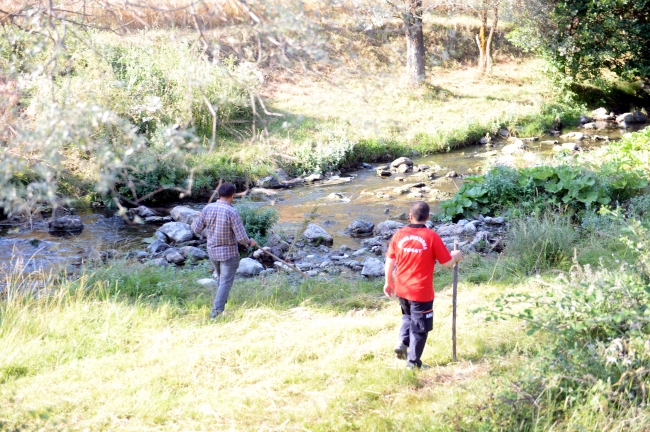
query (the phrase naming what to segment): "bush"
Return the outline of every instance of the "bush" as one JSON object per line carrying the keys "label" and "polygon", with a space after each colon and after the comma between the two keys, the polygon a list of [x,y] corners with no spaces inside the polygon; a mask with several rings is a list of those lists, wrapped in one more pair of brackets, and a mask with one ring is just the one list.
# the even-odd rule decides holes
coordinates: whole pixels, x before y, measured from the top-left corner
{"label": "bush", "polygon": [[514,272],[524,274],[535,273],[552,268],[563,267],[568,267],[575,244],[579,237],[577,232],[571,224],[570,217],[566,215],[557,215],[546,213],[541,216],[528,216],[513,221],[509,236],[509,241],[506,248],[506,253],[513,258],[515,265]]}
{"label": "bush", "polygon": [[256,206],[252,203],[244,203],[236,205],[236,206],[246,229],[248,236],[256,240],[259,245],[265,245],[268,237],[268,232],[277,221],[279,217],[275,208],[266,206],[262,207]]}

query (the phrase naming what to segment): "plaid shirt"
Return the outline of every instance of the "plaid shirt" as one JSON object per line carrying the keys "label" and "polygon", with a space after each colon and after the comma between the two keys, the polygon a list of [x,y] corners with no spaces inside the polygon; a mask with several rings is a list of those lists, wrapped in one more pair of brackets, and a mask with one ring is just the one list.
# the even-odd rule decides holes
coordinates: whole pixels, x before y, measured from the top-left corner
{"label": "plaid shirt", "polygon": [[238,256],[238,242],[245,246],[250,246],[250,240],[246,233],[241,219],[236,209],[231,205],[226,202],[220,200],[214,203],[209,204],[204,208],[200,215],[192,224],[192,231],[198,235],[204,231],[203,235],[207,237],[208,243],[208,254],[211,260],[216,261],[225,261],[233,257]]}

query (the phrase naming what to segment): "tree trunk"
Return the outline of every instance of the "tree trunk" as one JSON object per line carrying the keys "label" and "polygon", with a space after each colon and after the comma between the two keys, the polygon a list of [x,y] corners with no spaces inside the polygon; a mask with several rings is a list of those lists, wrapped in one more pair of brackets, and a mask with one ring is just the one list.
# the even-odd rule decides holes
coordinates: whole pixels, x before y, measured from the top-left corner
{"label": "tree trunk", "polygon": [[496,0],[493,6],[493,11],[494,15],[492,25],[489,36],[487,41],[486,54],[486,70],[487,74],[491,73],[493,63],[491,55],[491,49],[493,40],[493,36],[498,24],[499,14],[499,8],[500,0]]}
{"label": "tree trunk", "polygon": [[483,75],[486,71],[487,67],[487,52],[488,40],[486,36],[487,26],[488,12],[487,5],[487,1],[483,1],[483,6],[479,13],[480,13],[481,26],[480,27],[479,33],[477,36],[477,42],[479,49],[480,54],[478,66],[479,68],[479,75]]}
{"label": "tree trunk", "polygon": [[422,21],[422,0],[407,0],[408,4],[408,8],[404,19],[406,31],[407,51],[407,75],[409,86],[418,86],[425,78],[425,50],[423,38]]}

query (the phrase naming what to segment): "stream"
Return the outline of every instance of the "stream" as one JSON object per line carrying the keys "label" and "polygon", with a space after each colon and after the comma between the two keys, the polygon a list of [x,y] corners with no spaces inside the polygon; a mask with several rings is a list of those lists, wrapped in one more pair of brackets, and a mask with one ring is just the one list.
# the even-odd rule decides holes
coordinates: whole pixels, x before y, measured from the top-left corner
{"label": "stream", "polygon": [[[270,196],[256,195],[251,198],[254,205],[273,205],[279,213],[279,221],[273,229],[277,232],[294,233],[315,208],[312,221],[327,230],[333,236],[335,248],[345,244],[353,248],[360,248],[360,240],[352,238],[343,232],[353,220],[369,221],[377,224],[389,219],[399,221],[402,214],[407,214],[410,203],[417,199],[413,195],[395,193],[393,189],[408,184],[418,182],[418,173],[394,174],[389,177],[378,177],[375,168],[384,164],[374,164],[370,167],[342,174],[339,185],[336,180],[273,190]],[[22,266],[26,272],[66,265],[81,255],[84,249],[91,247],[100,250],[115,249],[121,252],[144,250],[147,245],[143,240],[151,238],[160,225],[149,225],[127,224],[114,210],[99,208],[77,208],[74,214],[81,217],[84,227],[82,233],[59,236],[49,233],[46,222],[42,220],[29,222],[24,220],[6,221],[0,224],[0,265],[5,267]],[[433,212],[437,211],[440,201],[452,196],[462,183],[462,178],[444,178],[450,170],[462,174],[478,174],[486,162],[486,158],[510,143],[500,139],[491,149],[481,144],[423,157],[411,157],[415,167],[421,164],[436,167],[436,178],[424,181],[435,193],[424,195],[422,199],[430,203]],[[205,206],[205,202],[185,201],[168,204],[164,208],[150,207],[159,214],[167,214],[175,205],[184,205],[200,211]],[[529,152],[542,156],[552,154],[554,145],[537,142],[526,142]],[[621,130],[602,130],[596,133],[614,140],[620,138]],[[603,145],[606,141],[583,141],[580,145],[585,150]],[[540,140],[557,140],[561,142],[574,142],[556,137],[545,137]],[[390,199],[380,196],[384,192],[390,195]],[[405,178],[403,182],[395,179],[400,176]]]}

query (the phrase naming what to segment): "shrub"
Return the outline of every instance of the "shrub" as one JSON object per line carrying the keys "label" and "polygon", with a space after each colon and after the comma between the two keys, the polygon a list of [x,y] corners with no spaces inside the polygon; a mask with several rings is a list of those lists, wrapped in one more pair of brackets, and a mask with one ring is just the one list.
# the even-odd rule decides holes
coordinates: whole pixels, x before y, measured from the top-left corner
{"label": "shrub", "polygon": [[245,203],[241,204],[237,204],[236,207],[240,215],[249,236],[255,239],[259,245],[265,245],[268,237],[268,232],[277,221],[279,217],[277,212],[274,207],[264,206],[262,207],[256,206],[252,203]]}
{"label": "shrub", "polygon": [[506,248],[506,253],[513,258],[515,265],[515,273],[530,274],[557,267],[567,267],[570,262],[570,258],[573,251],[574,245],[578,238],[578,234],[571,224],[570,217],[566,215],[557,215],[546,213],[540,216],[528,216],[513,221],[509,236],[509,241]]}

